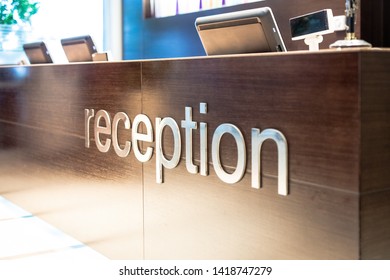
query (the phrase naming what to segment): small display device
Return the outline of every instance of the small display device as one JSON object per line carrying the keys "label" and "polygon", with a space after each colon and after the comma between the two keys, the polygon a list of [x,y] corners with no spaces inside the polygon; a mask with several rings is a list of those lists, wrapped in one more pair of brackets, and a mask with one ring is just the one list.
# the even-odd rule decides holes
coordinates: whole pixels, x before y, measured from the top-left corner
{"label": "small display device", "polygon": [[333,14],[331,8],[307,14],[295,17],[290,19],[290,23],[292,40],[299,40],[322,35],[334,32],[333,23]]}
{"label": "small display device", "polygon": [[23,45],[23,48],[26,55],[31,65],[32,64],[36,64],[53,63],[52,59],[48,50],[45,43],[42,41],[39,42],[27,43]]}
{"label": "small display device", "polygon": [[287,51],[275,20],[272,11],[269,7],[260,8],[247,10],[208,16],[196,18],[195,25],[205,51],[207,55],[239,54],[246,53],[275,52],[280,52]]}
{"label": "small display device", "polygon": [[97,53],[96,47],[90,35],[84,35],[86,36],[81,36],[63,39],[61,40],[61,44],[64,50],[66,56],[69,62],[80,62],[93,61],[93,54]]}

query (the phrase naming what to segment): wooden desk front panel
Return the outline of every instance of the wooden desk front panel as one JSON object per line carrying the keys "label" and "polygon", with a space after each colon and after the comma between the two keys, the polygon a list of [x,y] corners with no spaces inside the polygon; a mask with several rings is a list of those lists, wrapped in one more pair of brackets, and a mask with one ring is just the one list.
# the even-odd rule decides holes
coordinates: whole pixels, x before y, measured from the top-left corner
{"label": "wooden desk front panel", "polygon": [[366,259],[390,259],[390,155],[390,66],[390,56],[388,52],[379,53],[374,56],[367,53],[361,55],[361,67],[362,71],[361,76],[361,108],[362,129],[361,138],[361,200],[360,204],[361,218],[361,258]]}
{"label": "wooden desk front panel", "polygon": [[[274,128],[280,130],[288,139],[290,152],[290,179],[308,184],[346,191],[359,191],[359,140],[360,126],[359,121],[358,54],[333,53],[333,54],[270,56],[253,56],[230,58],[218,58],[203,60],[188,60],[149,62],[143,63],[143,110],[150,118],[170,116],[179,122],[184,119],[184,109],[187,105],[193,108],[193,120],[208,123],[210,138],[209,147],[211,147],[211,137],[217,126],[223,123],[236,124],[245,136],[246,145],[250,152],[250,128]],[[265,151],[264,174],[273,176],[277,175],[274,150],[270,148]],[[235,148],[234,142],[222,157],[227,166],[236,166],[236,153],[228,151]],[[199,159],[199,134],[196,130],[193,139],[195,158]],[[208,103],[208,114],[199,114],[199,102]],[[247,167],[251,167],[250,159]]]}
{"label": "wooden desk front panel", "polygon": [[[350,52],[293,53],[278,55],[266,55],[113,63],[26,67],[27,74],[19,81],[14,81],[16,68],[0,68],[1,85],[0,136],[2,150],[0,176],[7,183],[1,185],[1,194],[12,200],[111,258],[184,259],[355,259],[387,256],[389,237],[385,234],[390,225],[385,218],[381,220],[382,231],[373,230],[380,221],[371,219],[380,212],[382,218],[390,215],[384,196],[361,196],[362,186],[360,181],[362,144],[360,135],[370,128],[361,124],[361,95],[366,89],[360,86],[362,52]],[[182,158],[178,167],[164,172],[164,184],[156,184],[155,154],[145,165],[136,160],[132,151],[127,158],[119,158],[112,149],[107,153],[99,153],[92,138],[90,150],[84,147],[84,108],[107,110],[112,118],[116,112],[126,112],[131,120],[139,113],[147,115],[154,125],[156,117],[173,117],[179,126],[185,117],[185,106],[193,107],[193,121],[208,123],[210,176],[188,173],[185,166],[185,134],[182,128]],[[225,184],[216,176],[211,159],[211,140],[214,130],[222,123],[233,123],[243,132],[247,149],[247,172],[242,181],[234,185]],[[287,138],[289,150],[289,195],[284,197],[277,194],[277,170],[276,149],[273,143],[265,142],[262,167],[263,187],[257,191],[250,186],[250,130],[255,127],[260,129],[273,128],[282,132]],[[224,136],[221,147],[221,159],[227,171],[236,167],[237,152],[234,140]],[[367,81],[362,83],[372,89],[370,73],[385,73],[377,67],[389,57],[387,53],[366,72]],[[379,108],[375,118],[388,114],[388,107],[381,105],[386,98],[384,93],[379,100],[370,99],[371,108]],[[164,131],[164,153],[169,157],[172,153],[172,138],[169,131]],[[199,165],[199,133],[197,129],[193,135],[194,162]],[[376,156],[380,154],[375,146],[386,147],[388,140],[377,140],[374,146],[366,145]],[[199,102],[208,103],[208,114],[199,114]],[[121,141],[130,137],[129,131],[120,130]],[[388,177],[384,177],[379,190],[386,192],[385,186]],[[368,65],[376,53],[366,56]],[[368,175],[366,184],[374,184]],[[376,121],[367,114],[367,120]],[[366,157],[368,166],[372,158]],[[361,217],[361,209],[367,213]]]}
{"label": "wooden desk front panel", "polygon": [[1,68],[0,119],[0,179],[0,194],[108,257],[115,259],[143,259],[143,204],[142,165],[132,157],[124,159],[118,158],[112,150],[105,154],[98,152],[93,139],[93,121],[90,127],[91,149],[85,148],[84,125],[84,109],[105,110],[112,112],[118,109],[125,110],[132,118],[141,111],[141,94],[140,63],[114,64],[83,64]]}
{"label": "wooden desk front panel", "polygon": [[[219,179],[211,168],[209,177],[188,174],[183,158],[179,170],[165,170],[165,184],[155,185],[155,163],[146,163],[145,172],[145,257],[154,259],[165,258],[272,258],[359,259],[359,135],[358,54],[337,53],[309,55],[227,57],[202,60],[155,61],[143,63],[143,112],[152,119],[156,117],[173,117],[180,124],[180,120],[184,120],[184,109],[187,105],[193,108],[193,121],[208,123],[209,131],[209,159],[211,167],[211,141],[214,130],[222,123],[231,123],[237,125],[244,135],[248,152],[247,168],[250,172],[250,131],[255,127],[260,129],[273,128],[280,130],[287,138],[289,146],[290,196],[277,196],[277,180],[276,149],[274,143],[266,143],[263,161],[263,189],[253,190],[250,185],[250,173],[237,185],[228,185]],[[237,161],[237,153],[234,141],[226,139],[222,146],[221,157],[224,164],[234,169]],[[199,165],[199,129],[193,132],[194,158]],[[199,102],[208,103],[208,114],[199,114]],[[167,145],[165,152],[172,153],[172,145]],[[182,148],[186,141],[182,135]]]}

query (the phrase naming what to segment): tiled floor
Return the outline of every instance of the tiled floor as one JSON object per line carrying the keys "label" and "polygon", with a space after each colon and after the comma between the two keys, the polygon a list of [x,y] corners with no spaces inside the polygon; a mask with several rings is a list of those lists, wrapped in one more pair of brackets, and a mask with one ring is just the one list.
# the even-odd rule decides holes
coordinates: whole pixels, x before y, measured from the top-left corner
{"label": "tiled floor", "polygon": [[106,259],[105,257],[77,240],[65,234],[59,230],[12,203],[0,195],[0,260],[25,259],[29,258],[34,259],[44,258],[59,259],[68,258],[73,260],[78,258],[83,259]]}

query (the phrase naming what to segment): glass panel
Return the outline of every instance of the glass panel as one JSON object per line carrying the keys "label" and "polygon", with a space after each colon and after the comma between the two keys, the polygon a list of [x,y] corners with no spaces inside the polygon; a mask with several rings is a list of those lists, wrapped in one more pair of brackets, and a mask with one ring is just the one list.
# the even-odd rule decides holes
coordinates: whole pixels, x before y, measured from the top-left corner
{"label": "glass panel", "polygon": [[58,60],[64,59],[64,54],[59,42],[63,38],[73,37],[83,35],[91,35],[96,46],[99,52],[103,50],[103,0],[69,0],[65,1],[57,0],[40,0],[40,7],[39,11],[32,19],[32,37],[36,40],[44,40],[48,45],[49,50],[51,53],[55,62],[62,62]]}
{"label": "glass panel", "polygon": [[188,13],[211,9],[248,3],[260,1],[263,0],[144,0],[144,7],[150,10],[144,13],[150,17],[157,17],[155,18],[171,16]]}

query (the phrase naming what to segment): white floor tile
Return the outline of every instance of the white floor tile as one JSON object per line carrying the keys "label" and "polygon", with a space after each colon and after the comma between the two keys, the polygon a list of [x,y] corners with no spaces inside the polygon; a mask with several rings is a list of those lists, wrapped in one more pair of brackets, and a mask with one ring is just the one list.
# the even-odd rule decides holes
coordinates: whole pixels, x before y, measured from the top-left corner
{"label": "white floor tile", "polygon": [[0,259],[41,258],[96,258],[105,258],[105,257],[73,238],[65,234],[59,230],[45,222],[0,196]]}

